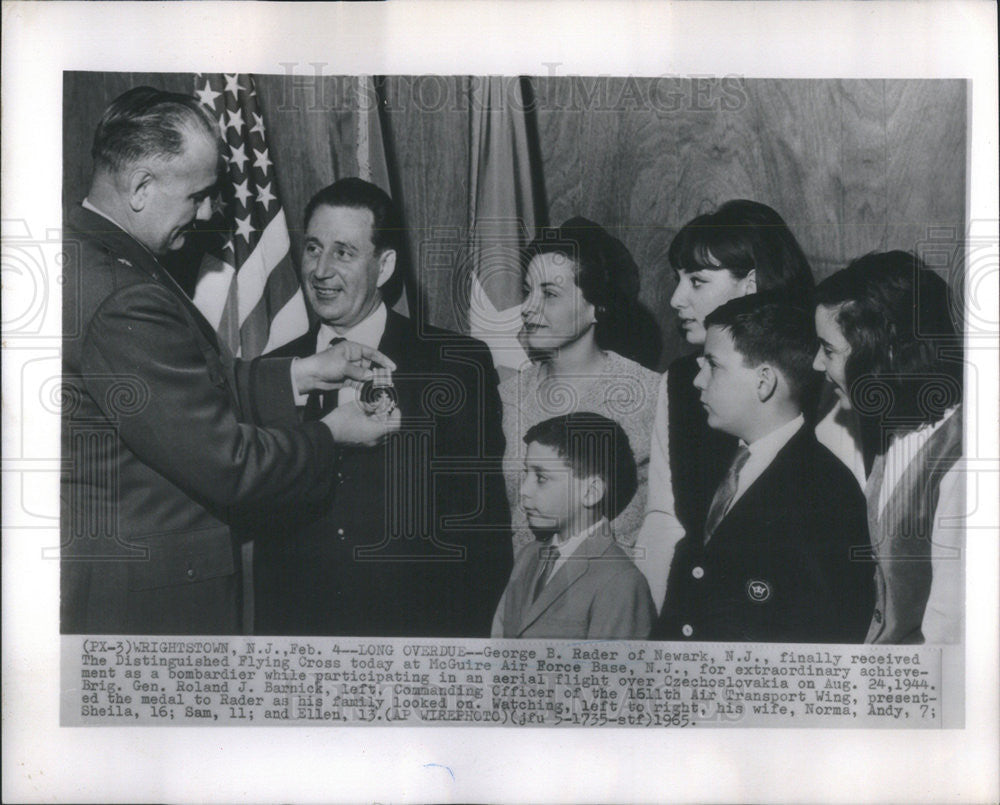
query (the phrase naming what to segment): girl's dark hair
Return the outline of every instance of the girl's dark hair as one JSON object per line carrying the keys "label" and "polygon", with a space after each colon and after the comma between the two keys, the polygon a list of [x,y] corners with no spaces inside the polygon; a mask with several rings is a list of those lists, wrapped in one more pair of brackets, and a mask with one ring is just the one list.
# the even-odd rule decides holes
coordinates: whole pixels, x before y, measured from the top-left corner
{"label": "girl's dark hair", "polygon": [[594,305],[596,321],[595,336],[599,347],[614,351],[647,367],[657,365],[662,342],[655,322],[638,300],[640,284],[638,267],[625,245],[595,222],[578,216],[565,221],[561,226],[543,228],[522,254],[522,269],[525,273],[532,259],[543,254],[561,254],[573,261],[575,281],[586,301]]}
{"label": "girl's dark hair", "polygon": [[781,291],[790,297],[807,301],[814,285],[811,269],[803,250],[783,219],[773,208],[758,202],[740,199],[725,202],[714,212],[699,215],[684,225],[671,242],[668,253],[669,260],[674,270],[687,272],[726,269],[740,280],[755,270],[757,290],[762,291]]}
{"label": "girl's dark hair", "polygon": [[950,315],[949,290],[946,282],[911,252],[892,251],[865,255],[821,282],[816,290],[816,303],[836,310],[836,320],[851,349],[845,368],[853,408],[864,416],[892,425],[894,430],[911,430],[922,424],[940,421],[947,409],[962,401],[962,343]]}

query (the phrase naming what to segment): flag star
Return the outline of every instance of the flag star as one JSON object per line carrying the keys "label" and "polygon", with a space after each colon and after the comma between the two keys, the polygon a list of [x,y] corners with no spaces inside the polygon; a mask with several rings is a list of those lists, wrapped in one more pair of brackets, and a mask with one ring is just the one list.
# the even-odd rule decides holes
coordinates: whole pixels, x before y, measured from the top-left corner
{"label": "flag star", "polygon": [[217,215],[223,217],[226,209],[228,205],[224,200],[221,195],[218,194],[212,197],[212,204],[213,216]]}
{"label": "flag star", "polygon": [[254,161],[254,166],[259,168],[266,173],[268,167],[273,163],[269,160],[267,147],[262,151],[258,151],[254,148],[253,150],[256,157]]}
{"label": "flag star", "polygon": [[229,74],[224,74],[226,85],[223,92],[231,92],[235,100],[238,96],[238,91],[245,91],[245,88],[238,83],[239,74],[227,75]]}
{"label": "flag star", "polygon": [[242,144],[237,147],[231,147],[231,153],[228,160],[231,164],[236,164],[240,171],[244,171],[244,166],[248,159],[247,155],[245,153],[244,147]]}
{"label": "flag star", "polygon": [[229,112],[229,119],[226,128],[234,128],[238,134],[244,125],[244,123],[241,110],[238,109],[233,112]]}
{"label": "flag star", "polygon": [[245,207],[247,204],[247,200],[251,194],[251,192],[248,187],[249,178],[246,178],[242,183],[236,184],[234,183],[233,188],[235,195]]}
{"label": "flag star", "polygon": [[213,91],[210,83],[208,79],[206,79],[204,88],[200,90],[196,90],[200,103],[210,108],[214,107],[215,98],[219,96],[221,93]]}
{"label": "flag star", "polygon": [[256,132],[260,133],[263,137],[264,134],[263,121],[262,115],[258,115],[257,113],[252,113],[254,121],[254,126],[250,129],[251,133]]}
{"label": "flag star", "polygon": [[249,214],[248,216],[236,219],[236,235],[243,237],[245,241],[249,243],[250,237],[253,231],[253,227],[250,220]]}
{"label": "flag star", "polygon": [[257,197],[258,202],[264,205],[265,210],[268,210],[271,202],[276,200],[276,196],[271,193],[269,189],[269,183],[258,188]]}

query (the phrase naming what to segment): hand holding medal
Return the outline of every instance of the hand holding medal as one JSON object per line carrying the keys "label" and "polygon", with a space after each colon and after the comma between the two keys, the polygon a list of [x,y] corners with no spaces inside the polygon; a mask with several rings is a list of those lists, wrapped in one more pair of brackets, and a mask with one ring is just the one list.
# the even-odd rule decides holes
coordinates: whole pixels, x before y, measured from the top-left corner
{"label": "hand holding medal", "polygon": [[397,394],[393,384],[391,369],[372,366],[372,377],[364,382],[358,393],[358,401],[366,414],[385,420],[395,409],[397,404]]}

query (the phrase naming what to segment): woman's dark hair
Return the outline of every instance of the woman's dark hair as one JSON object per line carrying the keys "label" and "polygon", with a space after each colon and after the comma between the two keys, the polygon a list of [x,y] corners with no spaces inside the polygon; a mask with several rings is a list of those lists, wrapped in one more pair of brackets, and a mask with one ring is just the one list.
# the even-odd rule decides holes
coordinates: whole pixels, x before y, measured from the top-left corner
{"label": "woman's dark hair", "polygon": [[815,296],[817,304],[836,309],[836,320],[851,350],[844,369],[853,407],[860,414],[903,431],[940,420],[948,409],[962,400],[962,343],[950,315],[949,290],[946,282],[911,252],[892,251],[867,254],[819,283]]}
{"label": "woman's dark hair", "polygon": [[790,297],[807,300],[814,286],[813,276],[807,259],[801,247],[783,219],[773,208],[758,202],[740,199],[725,202],[714,212],[699,215],[684,225],[671,242],[668,253],[669,262],[675,270],[687,272],[726,269],[739,279],[746,277],[751,270],[755,271],[757,290],[762,291],[782,291]]}
{"label": "woman's dark hair", "polygon": [[651,315],[638,301],[640,285],[639,269],[625,245],[595,222],[578,216],[565,221],[561,226],[543,228],[522,254],[522,269],[525,273],[532,259],[545,254],[561,254],[573,262],[575,280],[586,301],[594,306],[596,319],[595,336],[599,348],[612,350],[649,368],[657,364],[661,347],[659,331]]}

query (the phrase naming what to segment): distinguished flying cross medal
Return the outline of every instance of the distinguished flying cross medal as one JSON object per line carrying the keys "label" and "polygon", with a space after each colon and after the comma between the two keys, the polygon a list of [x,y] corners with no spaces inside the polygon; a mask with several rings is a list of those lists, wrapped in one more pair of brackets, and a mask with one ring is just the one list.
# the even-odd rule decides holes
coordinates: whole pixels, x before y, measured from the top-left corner
{"label": "distinguished flying cross medal", "polygon": [[383,418],[388,417],[395,408],[397,403],[397,397],[390,370],[382,367],[372,367],[373,376],[362,385],[358,397],[359,402],[367,414]]}

